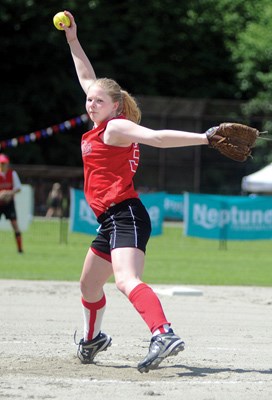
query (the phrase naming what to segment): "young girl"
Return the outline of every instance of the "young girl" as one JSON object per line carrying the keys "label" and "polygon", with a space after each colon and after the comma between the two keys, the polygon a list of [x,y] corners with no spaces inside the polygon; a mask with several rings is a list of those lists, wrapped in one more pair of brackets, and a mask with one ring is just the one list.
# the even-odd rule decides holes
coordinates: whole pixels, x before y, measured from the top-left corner
{"label": "young girl", "polygon": [[133,178],[139,163],[139,143],[162,148],[198,145],[207,145],[208,141],[205,133],[201,134],[171,130],[153,130],[139,125],[141,113],[135,100],[112,79],[97,79],[93,68],[81,46],[77,37],[77,27],[71,12],[64,11],[71,21],[70,27],[60,24],[65,32],[80,84],[86,95],[86,110],[93,123],[93,128],[82,136],[81,146],[84,169],[84,190],[87,201],[94,212],[100,225],[99,231],[87,253],[80,279],[84,320],[84,337],[79,341],[78,355],[82,363],[91,363],[98,352],[105,350],[111,345],[111,337],[101,331],[102,318],[107,304],[103,287],[113,273],[118,289],[128,298],[149,328],[152,336],[148,354],[138,365],[138,370],[143,373],[156,368],[164,358],[176,354],[184,349],[184,342],[174,333],[157,296],[151,288],[141,280],[144,268],[145,252],[151,229],[150,219],[133,186]]}

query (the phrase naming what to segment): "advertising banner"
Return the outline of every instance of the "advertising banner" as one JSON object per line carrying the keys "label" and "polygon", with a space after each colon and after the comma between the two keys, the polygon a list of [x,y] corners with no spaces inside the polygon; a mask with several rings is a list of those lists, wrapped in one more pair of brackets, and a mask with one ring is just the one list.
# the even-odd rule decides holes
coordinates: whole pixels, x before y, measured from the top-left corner
{"label": "advertising banner", "polygon": [[164,208],[164,203],[165,193],[163,192],[157,192],[155,193],[141,194],[140,197],[141,200],[145,206],[149,214],[151,220],[152,228],[151,236],[155,236],[160,235],[163,233]]}
{"label": "advertising banner", "polygon": [[[14,199],[17,217],[18,224],[21,231],[26,231],[31,223],[33,219],[34,203],[34,196],[33,189],[31,185],[23,184],[21,190],[18,194],[16,194]],[[9,220],[7,220],[3,214],[0,218],[0,230],[11,231],[12,227]]]}
{"label": "advertising banner", "polygon": [[186,193],[184,196],[184,220],[185,224],[184,231],[185,235],[212,239],[227,240],[247,240],[272,239],[272,196],[266,196],[247,197],[241,196],[224,196]]}
{"label": "advertising banner", "polygon": [[[92,235],[96,235],[99,225],[96,219],[95,215],[86,201],[83,190],[71,189],[70,192],[70,231],[84,233]],[[160,193],[144,194],[140,195],[141,200],[147,209],[151,220],[152,226],[152,231],[151,235],[153,236],[162,234],[163,227],[164,209],[164,192],[158,192]]]}
{"label": "advertising banner", "polygon": [[164,202],[164,218],[167,220],[183,221],[184,217],[184,196],[181,194],[170,194],[166,193],[165,195]]}
{"label": "advertising banner", "polygon": [[83,233],[92,235],[96,235],[99,225],[96,219],[96,217],[92,210],[86,201],[84,193],[82,190],[74,189],[70,189],[70,231],[75,232]]}

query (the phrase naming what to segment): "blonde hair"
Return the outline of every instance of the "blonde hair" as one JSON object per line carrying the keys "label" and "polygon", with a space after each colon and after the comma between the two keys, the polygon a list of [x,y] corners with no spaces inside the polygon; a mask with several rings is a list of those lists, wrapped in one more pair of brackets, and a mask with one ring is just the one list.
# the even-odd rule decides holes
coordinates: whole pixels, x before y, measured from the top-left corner
{"label": "blonde hair", "polygon": [[122,114],[128,119],[138,124],[141,119],[141,111],[134,97],[130,95],[127,91],[121,89],[120,85],[112,79],[104,78],[100,78],[93,82],[98,85],[104,89],[111,98],[113,102],[118,102],[119,106],[117,110],[118,115]]}

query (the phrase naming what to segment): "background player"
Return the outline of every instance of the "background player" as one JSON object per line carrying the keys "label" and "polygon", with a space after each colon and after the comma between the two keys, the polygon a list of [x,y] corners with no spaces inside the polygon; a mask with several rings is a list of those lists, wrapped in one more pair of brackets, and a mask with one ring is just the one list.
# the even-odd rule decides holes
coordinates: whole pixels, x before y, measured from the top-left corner
{"label": "background player", "polygon": [[17,246],[18,253],[23,253],[22,242],[22,236],[18,226],[17,217],[15,206],[14,198],[17,193],[21,191],[21,182],[18,175],[16,171],[10,168],[10,161],[7,155],[3,154],[0,154],[0,219],[3,213],[7,219],[9,219],[14,232]]}

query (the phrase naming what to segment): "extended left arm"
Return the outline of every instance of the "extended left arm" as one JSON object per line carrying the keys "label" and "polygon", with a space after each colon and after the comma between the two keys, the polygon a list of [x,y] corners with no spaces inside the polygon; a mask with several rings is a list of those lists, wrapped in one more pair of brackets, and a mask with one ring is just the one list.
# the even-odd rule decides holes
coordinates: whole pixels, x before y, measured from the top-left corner
{"label": "extended left arm", "polygon": [[115,119],[109,122],[104,134],[104,143],[107,144],[117,146],[128,146],[132,143],[139,143],[160,148],[167,148],[182,147],[200,145],[208,145],[208,140],[205,133],[197,133],[182,131],[165,129],[161,130],[155,130],[144,127],[127,120]]}

